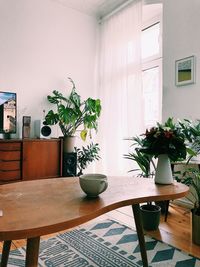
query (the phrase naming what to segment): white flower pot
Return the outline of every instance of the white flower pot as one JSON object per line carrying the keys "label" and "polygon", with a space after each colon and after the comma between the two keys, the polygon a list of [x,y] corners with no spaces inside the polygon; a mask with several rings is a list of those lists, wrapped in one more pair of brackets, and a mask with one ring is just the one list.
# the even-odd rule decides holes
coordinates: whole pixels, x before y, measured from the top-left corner
{"label": "white flower pot", "polygon": [[63,140],[63,152],[67,153],[71,153],[74,152],[75,143],[76,137],[74,136],[67,136],[69,137],[64,137]]}
{"label": "white flower pot", "polygon": [[158,156],[158,160],[157,165],[155,176],[155,183],[159,184],[163,184],[168,185],[166,184],[171,184],[173,183],[173,179],[171,165],[169,158],[167,154],[162,154]]}

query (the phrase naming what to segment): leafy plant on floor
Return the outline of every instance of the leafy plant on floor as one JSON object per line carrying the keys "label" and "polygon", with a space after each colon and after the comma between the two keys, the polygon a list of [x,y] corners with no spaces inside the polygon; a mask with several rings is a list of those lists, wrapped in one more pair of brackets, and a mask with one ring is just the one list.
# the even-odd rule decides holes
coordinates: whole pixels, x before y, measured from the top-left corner
{"label": "leafy plant on floor", "polygon": [[189,186],[190,188],[189,194],[187,196],[188,200],[190,200],[194,205],[194,207],[193,211],[196,215],[200,216],[200,172],[198,169],[192,168],[188,168],[183,174],[182,178],[177,178],[175,179],[179,182],[181,182]]}
{"label": "leafy plant on floor", "polygon": [[192,121],[193,120],[184,119],[183,121],[179,121],[179,124],[183,133],[184,134],[188,144],[188,149],[187,147],[189,153],[188,162],[193,156],[197,156],[200,152],[200,120]]}
{"label": "leafy plant on floor", "polygon": [[83,170],[87,168],[89,164],[95,160],[99,160],[100,158],[99,153],[100,149],[98,144],[96,143],[97,144],[90,143],[92,144],[87,145],[87,147],[82,146],[82,148],[76,148],[75,146],[75,151],[77,154],[77,162],[78,176],[83,174]]}
{"label": "leafy plant on floor", "polygon": [[[129,172],[136,172],[140,171],[140,172],[137,176],[148,178],[153,177],[155,172],[155,164],[153,160],[153,156],[147,154],[140,151],[144,144],[143,143],[143,138],[137,136],[125,140],[127,140],[133,141],[131,147],[133,147],[133,151],[126,154],[124,156],[125,159],[128,159],[133,161],[136,162],[139,168],[137,168],[129,170]],[[150,202],[146,203],[150,206],[152,206],[152,203]]]}
{"label": "leafy plant on floor", "polygon": [[133,151],[126,154],[124,156],[125,159],[128,159],[136,162],[139,168],[138,170],[138,168],[130,170],[129,171],[129,172],[138,171],[140,170],[139,176],[144,177],[153,177],[155,169],[155,165],[152,156],[142,152],[140,150],[143,146],[143,140],[141,137],[135,136],[137,137],[130,138],[125,140],[129,140],[133,141],[133,144],[130,146],[133,147]]}

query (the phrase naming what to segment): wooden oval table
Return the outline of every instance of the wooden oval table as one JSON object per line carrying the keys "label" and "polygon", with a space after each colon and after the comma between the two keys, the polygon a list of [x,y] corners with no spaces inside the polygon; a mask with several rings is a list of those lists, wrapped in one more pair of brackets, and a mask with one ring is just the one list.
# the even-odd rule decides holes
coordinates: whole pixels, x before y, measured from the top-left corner
{"label": "wooden oval table", "polygon": [[140,215],[139,203],[150,201],[155,201],[170,200],[182,197],[186,195],[188,191],[188,187],[182,184],[176,182],[170,185],[156,185],[152,179],[129,177],[108,177],[108,189],[96,198],[87,198],[79,185],[78,177],[72,178],[65,178],[58,178],[21,182],[3,185],[0,186],[0,208],[3,212],[3,216],[0,219],[0,240],[4,242],[3,250],[2,254],[1,267],[7,266],[11,242],[12,240],[21,239],[27,239],[26,258],[26,266],[37,266],[39,249],[40,236],[71,228],[77,226],[109,211],[128,205],[132,205],[140,247],[143,266],[148,266],[147,254],[146,253],[144,235]]}

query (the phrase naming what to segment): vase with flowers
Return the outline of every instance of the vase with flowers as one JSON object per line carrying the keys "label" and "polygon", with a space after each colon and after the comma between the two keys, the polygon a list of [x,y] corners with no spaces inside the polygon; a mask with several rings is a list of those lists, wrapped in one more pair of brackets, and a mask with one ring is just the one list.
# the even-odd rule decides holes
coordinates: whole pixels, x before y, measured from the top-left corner
{"label": "vase with flowers", "polygon": [[173,122],[173,118],[169,118],[164,124],[157,123],[156,126],[146,130],[145,134],[143,134],[142,144],[143,144],[140,150],[142,153],[150,155],[154,157],[154,158],[158,158],[156,170],[155,175],[155,183],[162,184],[169,184],[173,183],[173,179],[170,161],[177,162],[175,161],[184,160],[186,157],[187,151],[185,141],[185,136],[182,131],[179,125]]}

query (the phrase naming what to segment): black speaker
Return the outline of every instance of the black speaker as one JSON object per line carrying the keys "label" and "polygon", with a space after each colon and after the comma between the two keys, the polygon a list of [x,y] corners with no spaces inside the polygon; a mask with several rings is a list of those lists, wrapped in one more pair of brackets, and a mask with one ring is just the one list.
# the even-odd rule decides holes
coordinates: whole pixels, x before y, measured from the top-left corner
{"label": "black speaker", "polygon": [[66,176],[69,177],[76,176],[77,174],[77,153],[73,152],[69,153],[63,153],[63,170],[62,174],[65,178]]}

